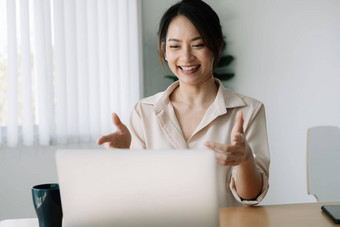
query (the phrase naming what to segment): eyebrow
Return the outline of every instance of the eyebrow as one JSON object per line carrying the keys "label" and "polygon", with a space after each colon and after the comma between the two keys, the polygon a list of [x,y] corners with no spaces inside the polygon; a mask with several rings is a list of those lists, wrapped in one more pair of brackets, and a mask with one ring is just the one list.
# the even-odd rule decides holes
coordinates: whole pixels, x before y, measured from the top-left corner
{"label": "eyebrow", "polygon": [[[170,38],[169,37],[168,42],[172,41],[177,42],[183,42],[181,40],[174,38]],[[192,38],[191,41],[195,41],[203,38],[199,36],[198,37]]]}

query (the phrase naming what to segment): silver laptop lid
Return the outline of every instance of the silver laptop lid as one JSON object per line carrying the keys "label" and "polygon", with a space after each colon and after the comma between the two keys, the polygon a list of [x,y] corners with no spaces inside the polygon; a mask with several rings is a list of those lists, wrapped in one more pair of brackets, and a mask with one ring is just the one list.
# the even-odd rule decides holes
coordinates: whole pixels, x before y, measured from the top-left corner
{"label": "silver laptop lid", "polygon": [[213,152],[201,150],[165,150],[161,151],[149,150],[59,150],[56,154],[57,167],[63,211],[64,226],[130,226],[186,226],[207,227],[218,226],[218,207],[216,181],[216,166]]}

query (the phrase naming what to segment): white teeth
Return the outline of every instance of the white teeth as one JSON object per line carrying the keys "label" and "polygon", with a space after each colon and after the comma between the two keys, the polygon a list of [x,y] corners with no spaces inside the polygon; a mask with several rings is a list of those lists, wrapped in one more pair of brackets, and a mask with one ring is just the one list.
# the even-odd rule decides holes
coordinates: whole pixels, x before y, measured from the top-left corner
{"label": "white teeth", "polygon": [[180,67],[185,71],[187,71],[192,70],[198,68],[198,66],[194,66],[192,67]]}

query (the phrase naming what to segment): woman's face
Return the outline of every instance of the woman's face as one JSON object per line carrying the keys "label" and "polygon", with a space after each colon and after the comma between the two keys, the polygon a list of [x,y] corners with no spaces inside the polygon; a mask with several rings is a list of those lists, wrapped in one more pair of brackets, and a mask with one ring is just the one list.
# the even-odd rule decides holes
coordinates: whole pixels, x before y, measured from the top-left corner
{"label": "woman's face", "polygon": [[185,16],[179,15],[173,19],[169,25],[167,33],[166,42],[165,57],[171,70],[178,78],[180,82],[190,85],[200,85],[209,79],[213,73],[213,52],[206,47],[198,31],[192,23]]}

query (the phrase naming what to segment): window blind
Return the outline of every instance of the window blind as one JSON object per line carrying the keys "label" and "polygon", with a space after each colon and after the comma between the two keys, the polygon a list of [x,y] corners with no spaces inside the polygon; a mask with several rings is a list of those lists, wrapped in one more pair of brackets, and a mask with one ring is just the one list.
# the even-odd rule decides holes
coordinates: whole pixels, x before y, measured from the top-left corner
{"label": "window blind", "polygon": [[101,135],[114,131],[111,120],[111,113],[116,112],[126,124],[133,106],[141,97],[141,52],[139,24],[139,4],[137,0],[6,0],[6,44],[7,49],[6,60],[7,67],[5,84],[7,88],[5,106],[2,110],[7,120],[2,126],[4,128],[1,143],[9,147],[15,147],[21,144],[25,146],[76,143],[85,143],[94,141]]}

